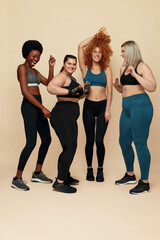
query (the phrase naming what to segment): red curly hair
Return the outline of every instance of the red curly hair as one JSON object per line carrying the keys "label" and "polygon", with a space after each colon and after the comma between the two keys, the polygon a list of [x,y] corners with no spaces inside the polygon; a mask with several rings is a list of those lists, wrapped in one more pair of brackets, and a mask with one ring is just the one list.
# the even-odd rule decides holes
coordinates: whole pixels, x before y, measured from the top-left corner
{"label": "red curly hair", "polygon": [[112,56],[113,52],[109,44],[110,44],[111,40],[109,35],[106,32],[106,30],[103,26],[98,32],[87,46],[84,51],[84,57],[85,65],[89,68],[93,67],[92,66],[92,59],[91,55],[93,50],[95,47],[99,47],[102,52],[102,57],[99,63],[101,70],[106,70],[106,69],[110,62],[110,57]]}

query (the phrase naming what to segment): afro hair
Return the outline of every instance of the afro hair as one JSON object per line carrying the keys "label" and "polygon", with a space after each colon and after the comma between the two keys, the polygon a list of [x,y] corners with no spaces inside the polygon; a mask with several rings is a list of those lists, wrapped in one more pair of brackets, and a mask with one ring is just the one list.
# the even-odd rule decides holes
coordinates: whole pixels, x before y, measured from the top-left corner
{"label": "afro hair", "polygon": [[23,45],[22,50],[22,54],[25,59],[32,50],[37,50],[41,53],[40,54],[43,52],[43,48],[41,43],[39,41],[35,40],[30,40],[26,41]]}

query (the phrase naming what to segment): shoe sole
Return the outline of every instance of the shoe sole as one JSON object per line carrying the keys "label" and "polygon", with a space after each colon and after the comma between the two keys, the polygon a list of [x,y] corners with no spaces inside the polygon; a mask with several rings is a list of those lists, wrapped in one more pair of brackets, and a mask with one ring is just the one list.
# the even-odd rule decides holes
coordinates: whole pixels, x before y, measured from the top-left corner
{"label": "shoe sole", "polygon": [[23,189],[19,188],[16,186],[12,184],[11,187],[17,190],[22,191],[29,191],[31,189]]}
{"label": "shoe sole", "polygon": [[53,182],[54,181],[50,182],[52,181],[45,181],[38,179],[34,178],[36,179],[31,179],[31,182],[44,183],[48,184]]}
{"label": "shoe sole", "polygon": [[96,182],[104,182],[104,180],[97,180],[96,178]]}
{"label": "shoe sole", "polygon": [[64,193],[70,194],[78,192],[77,191],[77,190],[73,192],[69,192],[63,191],[59,189],[53,187],[53,191]]}
{"label": "shoe sole", "polygon": [[132,184],[136,183],[136,180],[132,181],[130,181],[123,183],[114,183],[117,185],[123,185]]}
{"label": "shoe sole", "polygon": [[138,193],[131,193],[130,191],[130,194],[134,195],[138,195],[146,193],[150,193],[152,191],[150,190],[145,190],[145,191]]}
{"label": "shoe sole", "polygon": [[79,181],[78,183],[68,182],[69,185],[79,185]]}
{"label": "shoe sole", "polygon": [[87,181],[94,181],[96,179],[92,178],[94,179],[88,179],[86,178]]}

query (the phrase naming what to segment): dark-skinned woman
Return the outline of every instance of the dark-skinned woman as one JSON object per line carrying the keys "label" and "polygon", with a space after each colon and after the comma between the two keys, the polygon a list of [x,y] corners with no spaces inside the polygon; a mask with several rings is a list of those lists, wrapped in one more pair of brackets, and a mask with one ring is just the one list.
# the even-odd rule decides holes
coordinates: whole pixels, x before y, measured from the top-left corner
{"label": "dark-skinned woman", "polygon": [[54,72],[55,59],[51,55],[49,61],[49,72],[48,79],[41,75],[39,71],[33,67],[39,62],[43,49],[41,43],[35,40],[29,40],[24,43],[22,49],[22,54],[25,59],[24,63],[18,66],[17,73],[18,79],[20,86],[21,92],[24,98],[21,106],[21,110],[23,118],[26,137],[26,144],[24,148],[21,153],[18,165],[16,176],[13,178],[11,187],[16,188],[14,189],[25,191],[29,190],[29,188],[23,180],[22,175],[27,162],[32,152],[36,145],[37,135],[37,131],[41,139],[41,144],[39,150],[37,162],[36,167],[31,180],[33,182],[50,183],[53,181],[45,175],[42,171],[42,166],[48,150],[51,140],[50,131],[48,122],[47,118],[49,118],[51,114],[47,108],[43,106],[41,97],[38,85],[41,83],[47,86],[51,79],[53,78]]}

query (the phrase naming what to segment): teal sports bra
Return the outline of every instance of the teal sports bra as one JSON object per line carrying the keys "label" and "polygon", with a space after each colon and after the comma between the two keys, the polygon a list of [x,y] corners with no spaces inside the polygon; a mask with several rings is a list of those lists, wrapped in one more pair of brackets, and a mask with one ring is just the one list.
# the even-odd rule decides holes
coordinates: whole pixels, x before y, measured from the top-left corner
{"label": "teal sports bra", "polygon": [[100,86],[106,88],[107,81],[106,76],[104,71],[102,71],[98,74],[93,74],[90,68],[87,70],[87,73],[84,79],[83,80],[85,84],[87,81],[90,82],[90,86]]}

